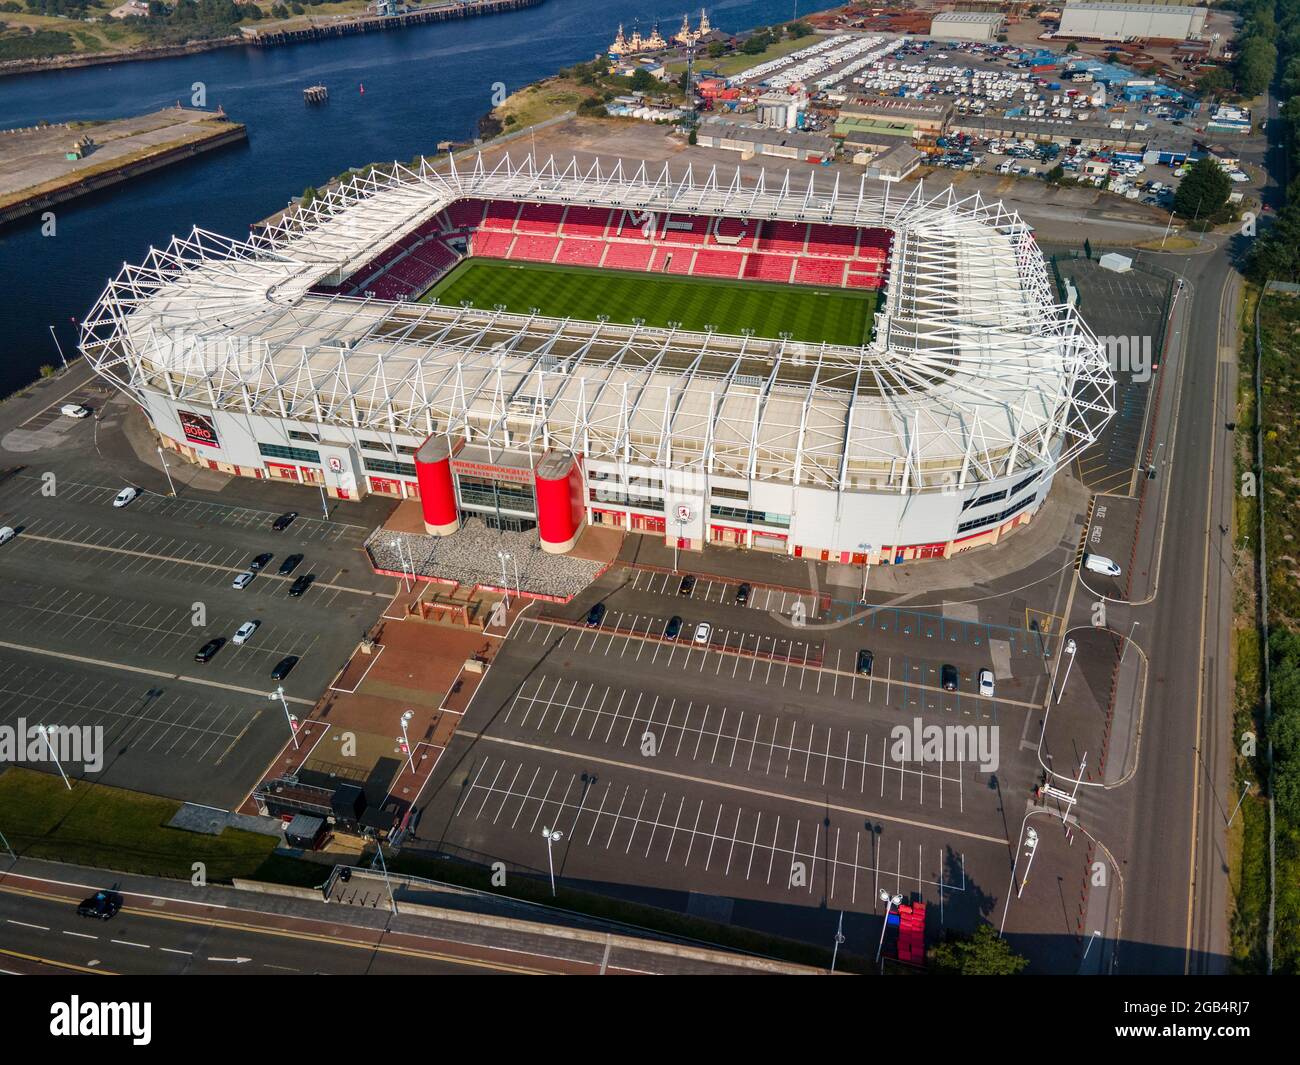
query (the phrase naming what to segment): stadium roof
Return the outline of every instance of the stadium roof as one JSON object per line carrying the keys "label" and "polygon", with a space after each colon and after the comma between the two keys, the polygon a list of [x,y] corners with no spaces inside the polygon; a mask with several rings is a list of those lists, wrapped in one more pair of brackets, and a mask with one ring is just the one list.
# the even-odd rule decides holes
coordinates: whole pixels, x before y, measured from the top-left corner
{"label": "stadium roof", "polygon": [[[502,160],[489,170],[480,156],[474,166],[367,171],[239,242],[198,229],[119,272],[83,325],[82,349],[96,370],[135,390],[149,389],[192,404],[308,422],[413,434],[448,433],[492,446],[536,450],[563,445],[597,459],[850,489],[947,489],[1070,458],[1089,444],[1110,415],[1113,380],[1105,352],[1072,309],[1056,306],[1042,255],[1018,215],[974,195],[875,192],[876,184],[761,171],[756,179],[637,166]],[[593,322],[311,293],[311,287],[343,278],[453,202],[463,197],[600,205],[648,211],[885,227],[895,233],[890,267],[872,341],[862,348]]]}

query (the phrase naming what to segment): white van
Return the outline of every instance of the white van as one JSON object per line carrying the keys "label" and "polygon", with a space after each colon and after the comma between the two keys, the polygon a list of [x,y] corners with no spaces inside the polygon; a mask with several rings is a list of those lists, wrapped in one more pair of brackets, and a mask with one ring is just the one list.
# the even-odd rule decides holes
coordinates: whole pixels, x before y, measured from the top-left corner
{"label": "white van", "polygon": [[1112,560],[1104,556],[1089,553],[1084,555],[1084,567],[1092,572],[1104,575],[1116,577],[1121,576],[1121,567]]}
{"label": "white van", "polygon": [[73,418],[79,419],[87,417],[92,413],[88,408],[81,405],[68,403],[61,406],[60,411],[62,415]]}
{"label": "white van", "polygon": [[16,535],[16,531],[12,527],[2,526],[0,529],[0,544],[4,544],[13,539]]}

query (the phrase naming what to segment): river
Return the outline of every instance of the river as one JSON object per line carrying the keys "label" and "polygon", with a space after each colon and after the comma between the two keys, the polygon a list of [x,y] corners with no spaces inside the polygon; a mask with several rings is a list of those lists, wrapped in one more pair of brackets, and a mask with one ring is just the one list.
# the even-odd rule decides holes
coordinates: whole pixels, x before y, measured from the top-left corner
{"label": "river", "polygon": [[[37,215],[0,234],[0,397],[30,381],[43,363],[58,365],[50,324],[70,356],[76,344],[76,325],[124,261],[138,262],[154,247],[196,226],[235,237],[303,191],[355,165],[433,153],[439,140],[468,140],[491,105],[492,83],[503,82],[510,92],[604,49],[621,20],[630,32],[636,19],[646,32],[656,16],[664,34],[676,33],[683,11],[652,11],[632,0],[546,0],[541,6],[517,12],[278,48],[230,48],[169,60],[125,63],[0,79],[0,127],[137,114],[191,99],[194,83],[204,84],[208,107],[223,106],[232,118],[248,125],[249,142],[57,207],[55,236],[43,236]],[[708,7],[714,25],[730,33],[793,17],[792,0],[719,0]],[[328,86],[331,100],[319,108],[304,105],[300,91],[317,82]]]}

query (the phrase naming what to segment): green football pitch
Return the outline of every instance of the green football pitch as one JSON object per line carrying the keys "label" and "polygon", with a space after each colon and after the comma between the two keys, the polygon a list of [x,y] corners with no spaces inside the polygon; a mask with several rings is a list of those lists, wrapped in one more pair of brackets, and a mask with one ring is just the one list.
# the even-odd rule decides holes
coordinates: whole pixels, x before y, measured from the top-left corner
{"label": "green football pitch", "polygon": [[649,273],[472,258],[460,264],[421,297],[421,303],[435,299],[450,307],[466,302],[482,310],[502,305],[510,312],[527,314],[534,307],[542,316],[594,320],[603,314],[611,321],[628,325],[641,318],[647,326],[666,327],[673,321],[682,329],[738,335],[748,329],[758,336],[776,338],[788,333],[793,340],[858,346],[867,342],[877,302],[877,292]]}

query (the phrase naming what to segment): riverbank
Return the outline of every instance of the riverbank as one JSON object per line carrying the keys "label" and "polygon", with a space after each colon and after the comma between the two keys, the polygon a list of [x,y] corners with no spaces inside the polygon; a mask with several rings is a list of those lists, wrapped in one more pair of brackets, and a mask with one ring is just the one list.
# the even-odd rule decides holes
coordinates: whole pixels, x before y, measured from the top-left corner
{"label": "riverbank", "polygon": [[134,117],[96,122],[73,122],[0,132],[0,227],[53,206],[246,139],[246,126],[229,120],[224,113],[172,107]]}
{"label": "riverbank", "polygon": [[518,11],[542,4],[542,0],[446,0],[441,3],[424,4],[395,15],[342,14],[326,18],[311,15],[285,20],[265,29],[242,28],[238,33],[174,45],[145,46],[105,52],[70,53],[54,56],[0,61],[0,77],[135,61],[168,59],[239,46],[268,48],[406,28],[433,23]]}

